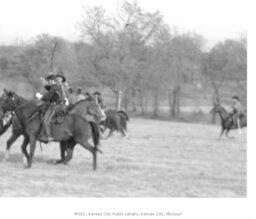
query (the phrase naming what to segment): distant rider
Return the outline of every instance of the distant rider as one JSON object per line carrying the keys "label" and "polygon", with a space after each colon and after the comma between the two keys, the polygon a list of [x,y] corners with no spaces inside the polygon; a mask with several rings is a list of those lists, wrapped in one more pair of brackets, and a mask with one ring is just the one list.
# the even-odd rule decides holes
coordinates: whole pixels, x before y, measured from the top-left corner
{"label": "distant rider", "polygon": [[239,131],[239,135],[241,132],[241,126],[240,117],[243,115],[241,103],[240,104],[239,97],[237,96],[233,96],[232,98],[233,102],[232,107],[233,110],[232,115],[233,122],[235,125],[236,123]]}

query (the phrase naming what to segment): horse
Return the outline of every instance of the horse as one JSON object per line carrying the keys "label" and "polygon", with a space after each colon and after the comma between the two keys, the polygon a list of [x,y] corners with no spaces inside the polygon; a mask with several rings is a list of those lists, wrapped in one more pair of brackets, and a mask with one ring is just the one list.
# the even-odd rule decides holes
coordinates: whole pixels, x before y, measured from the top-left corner
{"label": "horse", "polygon": [[[25,131],[19,121],[19,120],[16,115],[12,113],[12,118],[8,120],[6,124],[1,126],[2,122],[4,119],[4,115],[3,111],[1,107],[1,102],[0,104],[0,137],[12,124],[12,133],[11,137],[7,140],[6,149],[4,160],[8,160],[9,158],[9,152],[12,145],[17,139],[21,136],[25,137]],[[88,112],[86,107],[84,107],[83,103],[86,103],[82,100],[74,104],[69,105],[68,110],[69,111],[73,110],[72,111],[72,113],[76,113],[81,115],[86,118]],[[63,163],[61,162],[65,160],[66,152],[67,152],[66,147],[62,144],[60,144],[60,155],[61,159],[56,161],[55,163],[58,164]],[[87,101],[92,101],[92,98],[88,98]],[[92,122],[91,124],[92,128],[94,128],[94,124]],[[96,120],[98,119],[99,121],[99,118],[95,118]],[[104,117],[106,118],[105,114]]]}
{"label": "horse", "polygon": [[[97,152],[101,150],[98,149],[99,139],[99,131],[97,131],[97,126],[92,124],[85,120],[83,116],[76,114],[75,107],[72,112],[72,109],[65,117],[61,123],[51,123],[52,136],[54,137],[54,141],[60,142],[61,148],[65,148],[67,151],[67,155],[61,163],[67,164],[70,160],[72,158],[74,146],[78,143],[84,148],[88,150],[92,153],[93,157],[93,169],[96,170],[97,166]],[[24,130],[24,140],[22,146],[23,159],[25,168],[31,168],[34,154],[36,141],[42,141],[40,138],[40,134],[42,129],[41,116],[38,110],[38,105],[33,101],[29,101],[18,95],[15,92],[4,90],[5,96],[2,101],[2,108],[4,112],[9,111],[14,111],[22,126]],[[92,101],[84,101],[83,105],[87,105],[87,112],[93,116],[97,118],[104,118],[104,115],[96,102]],[[91,136],[94,142],[94,147],[88,141]],[[28,154],[27,150],[27,146],[30,142],[30,150]]]}
{"label": "horse", "polygon": [[[211,111],[214,111],[219,114],[221,121],[221,132],[219,136],[220,139],[221,137],[226,130],[225,136],[229,137],[228,135],[230,131],[230,130],[237,129],[238,129],[238,127],[237,123],[234,123],[234,121],[232,117],[232,114],[228,113],[225,108],[221,106],[218,104],[216,104]],[[240,115],[240,128],[246,127],[247,125],[247,117],[244,113],[243,115]]]}
{"label": "horse", "polygon": [[113,133],[114,131],[121,132],[122,137],[123,136],[127,135],[125,133],[127,130],[127,121],[129,121],[129,117],[126,112],[122,111],[110,110],[106,110],[105,113],[107,117],[105,120],[100,123],[101,128],[101,132],[104,133],[106,129],[109,129],[109,133],[107,137],[110,137]]}

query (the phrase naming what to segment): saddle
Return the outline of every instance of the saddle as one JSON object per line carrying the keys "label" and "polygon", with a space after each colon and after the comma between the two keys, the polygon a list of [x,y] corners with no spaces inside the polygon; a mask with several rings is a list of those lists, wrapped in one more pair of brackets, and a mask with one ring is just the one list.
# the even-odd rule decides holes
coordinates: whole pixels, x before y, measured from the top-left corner
{"label": "saddle", "polygon": [[[51,120],[51,123],[60,124],[64,121],[65,118],[68,113],[68,111],[66,107],[62,105],[59,105],[59,106],[56,110]],[[38,106],[38,108],[34,114],[30,119],[32,119],[35,115],[36,117],[37,111],[40,115],[41,122],[43,122],[44,118],[44,116],[49,106],[46,104],[42,104]]]}
{"label": "saddle", "polygon": [[60,106],[56,111],[52,119],[51,123],[59,124],[63,123],[63,120],[64,122],[66,116],[68,113],[68,111],[66,107],[62,105],[60,105]]}

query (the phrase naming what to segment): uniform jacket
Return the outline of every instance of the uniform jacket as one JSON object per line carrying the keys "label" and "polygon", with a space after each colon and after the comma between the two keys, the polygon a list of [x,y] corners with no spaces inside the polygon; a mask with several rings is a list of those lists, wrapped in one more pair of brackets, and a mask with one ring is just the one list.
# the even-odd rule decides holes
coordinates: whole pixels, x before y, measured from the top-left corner
{"label": "uniform jacket", "polygon": [[42,97],[42,99],[41,100],[45,102],[54,103],[60,104],[63,103],[64,99],[62,93],[62,89],[60,85],[59,84],[56,84],[52,85],[48,85],[44,87],[49,91]]}

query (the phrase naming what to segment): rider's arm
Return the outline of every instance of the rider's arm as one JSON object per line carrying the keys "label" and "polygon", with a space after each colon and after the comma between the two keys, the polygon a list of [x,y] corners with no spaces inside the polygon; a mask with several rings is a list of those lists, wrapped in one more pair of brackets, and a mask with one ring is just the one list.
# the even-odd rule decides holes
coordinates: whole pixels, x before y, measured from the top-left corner
{"label": "rider's arm", "polygon": [[51,88],[51,86],[47,84],[47,85],[44,86],[44,87],[48,92]]}
{"label": "rider's arm", "polygon": [[54,89],[50,89],[48,93],[47,91],[46,95],[45,93],[41,99],[41,100],[45,102],[50,101],[51,101],[52,98],[55,92],[55,90]]}

